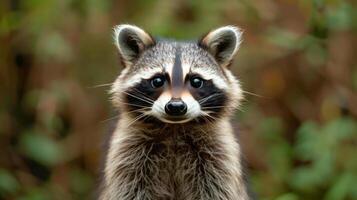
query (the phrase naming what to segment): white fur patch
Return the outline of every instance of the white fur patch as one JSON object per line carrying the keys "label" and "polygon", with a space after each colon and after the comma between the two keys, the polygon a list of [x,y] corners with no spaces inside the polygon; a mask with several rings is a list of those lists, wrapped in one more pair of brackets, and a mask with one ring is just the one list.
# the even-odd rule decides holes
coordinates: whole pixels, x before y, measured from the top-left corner
{"label": "white fur patch", "polygon": [[187,105],[187,112],[186,114],[188,118],[192,119],[199,116],[201,112],[201,108],[200,104],[196,101],[190,93],[186,92],[182,94],[182,99]]}
{"label": "white fur patch", "polygon": [[191,64],[192,63],[182,62],[182,65],[183,79],[184,82],[186,75],[190,72]]}
{"label": "white fur patch", "polygon": [[169,76],[172,81],[172,71],[174,63],[175,62],[170,62],[166,64],[165,67],[165,72],[168,73]]}
{"label": "white fur patch", "polygon": [[154,68],[147,71],[141,71],[137,73],[136,73],[128,79],[127,79],[124,81],[120,81],[118,80],[123,80],[123,77],[128,73],[129,69],[130,68],[125,68],[122,72],[120,76],[118,78],[114,83],[111,90],[113,92],[120,91],[123,89],[129,88],[134,86],[142,81],[142,79],[149,79],[155,75],[155,74],[163,72],[161,68]]}
{"label": "white fur patch", "polygon": [[166,114],[165,111],[165,107],[168,102],[172,99],[170,92],[164,92],[154,103],[151,110],[151,114],[161,120],[170,123],[183,123],[191,120],[197,117],[201,114],[201,108],[198,102],[194,99],[190,93],[186,92],[182,94],[181,99],[186,103],[187,107],[187,112],[185,115],[185,119],[181,121],[175,122],[165,119]]}
{"label": "white fur patch", "polygon": [[155,101],[152,107],[152,113],[155,117],[160,118],[162,118],[165,114],[165,108],[166,104],[170,101],[172,97],[168,91],[167,91],[163,93],[162,93],[159,98]]}

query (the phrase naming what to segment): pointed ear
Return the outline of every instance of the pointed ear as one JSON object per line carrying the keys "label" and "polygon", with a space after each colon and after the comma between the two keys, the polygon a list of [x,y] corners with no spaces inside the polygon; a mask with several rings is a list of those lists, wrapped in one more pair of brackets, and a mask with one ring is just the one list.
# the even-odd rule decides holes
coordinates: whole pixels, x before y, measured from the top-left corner
{"label": "pointed ear", "polygon": [[115,44],[117,47],[122,58],[123,64],[124,62],[125,67],[129,67],[139,58],[140,54],[148,48],[154,45],[155,45],[155,41],[150,35],[140,28],[136,26],[124,24],[123,25],[119,25],[115,27],[114,28],[114,36]]}
{"label": "pointed ear", "polygon": [[221,66],[225,67],[229,65],[240,46],[241,40],[242,31],[238,28],[234,26],[225,26],[214,30],[205,35],[199,42],[199,45],[213,55],[216,60]]}

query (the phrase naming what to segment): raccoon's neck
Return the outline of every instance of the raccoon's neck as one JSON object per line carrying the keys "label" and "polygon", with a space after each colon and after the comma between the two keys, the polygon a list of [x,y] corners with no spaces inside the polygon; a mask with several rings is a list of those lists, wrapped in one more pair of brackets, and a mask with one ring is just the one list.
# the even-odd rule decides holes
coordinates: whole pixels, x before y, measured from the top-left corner
{"label": "raccoon's neck", "polygon": [[181,137],[190,137],[194,138],[198,140],[203,139],[207,137],[206,139],[213,139],[212,137],[215,135],[228,135],[232,134],[231,126],[228,117],[223,118],[219,118],[215,121],[209,121],[205,123],[191,122],[180,124],[171,124],[165,123],[158,121],[143,122],[129,123],[133,120],[125,115],[122,115],[121,119],[118,122],[117,126],[117,130],[120,130],[119,133],[113,133],[120,137],[121,134],[125,135],[130,134],[131,136],[140,137],[140,136],[157,141],[164,140],[177,139]]}
{"label": "raccoon's neck", "polygon": [[[107,158],[105,173],[105,184],[104,188],[103,199],[133,199],[139,194],[144,196],[136,199],[173,199],[177,200],[210,199],[245,200],[247,197],[241,170],[240,155],[239,146],[234,137],[230,123],[226,120],[221,120],[214,123],[192,126],[188,124],[178,125],[167,125],[161,126],[149,125],[131,125],[129,128],[127,119],[122,118],[119,122],[112,138]],[[139,191],[133,191],[134,187],[142,186],[146,186]]]}

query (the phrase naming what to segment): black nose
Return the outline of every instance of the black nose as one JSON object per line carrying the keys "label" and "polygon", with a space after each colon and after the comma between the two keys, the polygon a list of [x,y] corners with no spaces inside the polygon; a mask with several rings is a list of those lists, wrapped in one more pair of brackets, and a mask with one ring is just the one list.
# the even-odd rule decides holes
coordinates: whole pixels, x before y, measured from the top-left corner
{"label": "black nose", "polygon": [[184,115],[187,111],[187,105],[180,99],[172,99],[166,104],[165,108],[165,112],[169,115],[174,116],[179,116]]}

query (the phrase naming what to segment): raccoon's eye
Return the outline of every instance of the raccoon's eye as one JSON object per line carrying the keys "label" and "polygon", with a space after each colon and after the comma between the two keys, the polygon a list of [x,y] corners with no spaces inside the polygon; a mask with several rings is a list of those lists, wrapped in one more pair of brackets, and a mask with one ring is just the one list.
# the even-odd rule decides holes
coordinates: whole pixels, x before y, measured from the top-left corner
{"label": "raccoon's eye", "polygon": [[203,84],[203,82],[204,82],[202,78],[197,77],[193,77],[190,79],[190,83],[192,87],[197,88],[201,88]]}
{"label": "raccoon's eye", "polygon": [[158,76],[156,77],[155,77],[151,80],[151,84],[153,88],[158,88],[163,86],[165,82],[165,81],[164,77]]}

